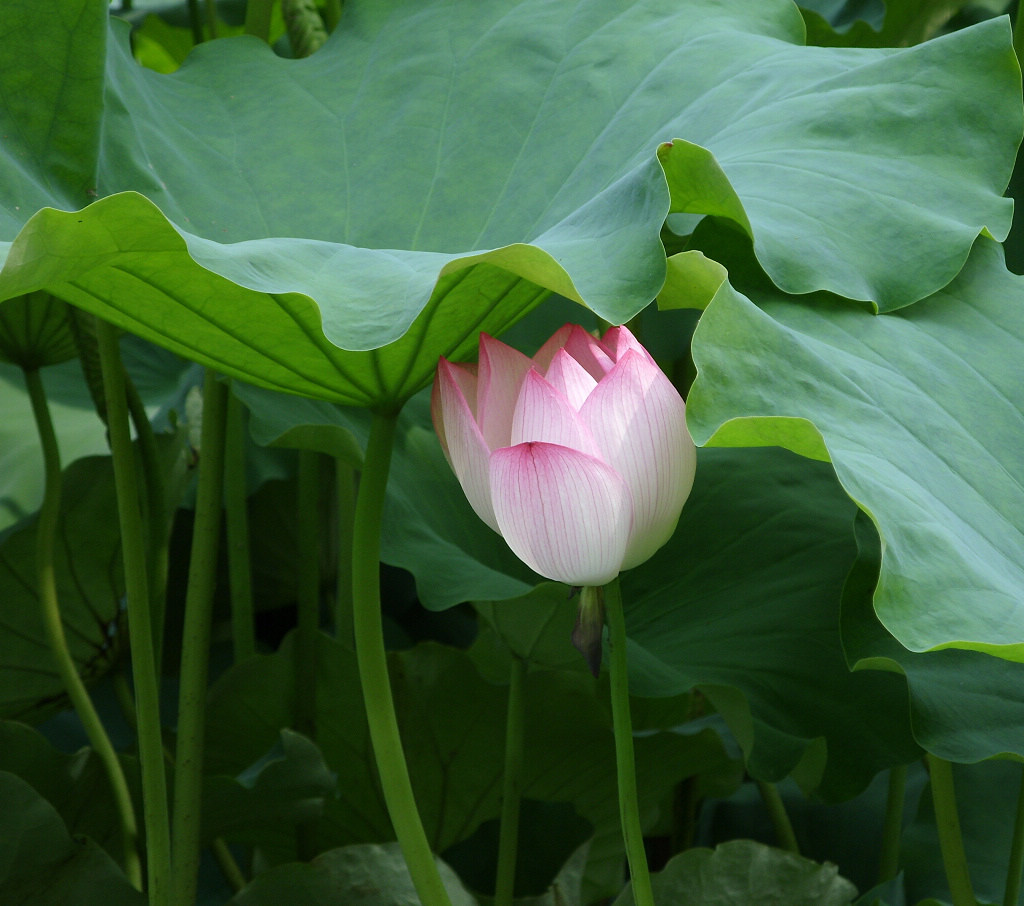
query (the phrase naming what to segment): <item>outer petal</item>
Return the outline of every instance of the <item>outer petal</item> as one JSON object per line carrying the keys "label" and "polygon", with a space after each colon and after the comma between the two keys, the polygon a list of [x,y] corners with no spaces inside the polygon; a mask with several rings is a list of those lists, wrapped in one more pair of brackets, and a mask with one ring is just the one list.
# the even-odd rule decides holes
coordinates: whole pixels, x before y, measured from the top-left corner
{"label": "outer petal", "polygon": [[599,384],[580,411],[580,417],[589,427],[601,451],[601,459],[612,467],[628,483],[634,502],[634,524],[622,568],[627,569],[645,561],[671,537],[683,506],[692,488],[696,462],[695,446],[686,427],[684,402],[663,372],[639,352],[628,349],[615,367]]}
{"label": "outer petal", "polygon": [[619,573],[630,534],[632,500],[625,482],[606,464],[583,453],[548,443],[526,443],[495,451],[491,459],[490,474],[492,498],[499,529],[512,550],[539,575],[572,585],[604,585]]}
{"label": "outer petal", "polygon": [[489,470],[490,450],[477,424],[465,395],[465,388],[475,384],[475,376],[442,358],[439,363],[432,395],[432,412],[436,428],[450,464],[476,514],[493,529],[499,531],[491,500]]}
{"label": "outer petal", "polygon": [[656,364],[653,358],[649,353],[628,329],[625,325],[608,329],[602,338],[602,344],[616,362],[620,361],[628,350],[632,349],[642,354],[652,365]]}
{"label": "outer petal", "polygon": [[479,349],[478,384],[475,414],[490,450],[510,445],[511,427],[514,408],[524,376],[532,365],[532,360],[520,352],[486,334],[481,334]]}
{"label": "outer petal", "polygon": [[597,385],[597,381],[565,350],[561,349],[555,355],[544,377],[552,387],[565,398],[573,409],[578,411]]}
{"label": "outer petal", "polygon": [[563,396],[536,371],[531,369],[526,375],[516,404],[511,433],[511,445],[529,442],[544,442],[570,448],[595,456],[599,455],[599,450],[591,434],[567,399]]}
{"label": "outer petal", "polygon": [[441,389],[441,371],[443,367],[446,371],[445,380],[454,381],[475,418],[475,405],[477,384],[476,365],[463,365],[452,363],[441,356],[438,366],[431,394],[431,414],[434,427],[446,457],[451,465],[451,459],[444,429],[444,422],[442,414]]}

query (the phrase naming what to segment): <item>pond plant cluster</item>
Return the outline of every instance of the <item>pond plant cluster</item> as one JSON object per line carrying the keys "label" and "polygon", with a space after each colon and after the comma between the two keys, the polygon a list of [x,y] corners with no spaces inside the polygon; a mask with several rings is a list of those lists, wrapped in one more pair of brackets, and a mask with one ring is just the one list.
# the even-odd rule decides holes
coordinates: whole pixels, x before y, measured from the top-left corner
{"label": "pond plant cluster", "polygon": [[1024,850],[1024,282],[1024,253],[1014,221],[1015,161],[1024,126],[1016,5],[996,0],[368,0],[195,2],[113,11],[101,0],[5,0],[0,15],[0,897],[4,906],[305,906],[551,906],[1020,904]]}

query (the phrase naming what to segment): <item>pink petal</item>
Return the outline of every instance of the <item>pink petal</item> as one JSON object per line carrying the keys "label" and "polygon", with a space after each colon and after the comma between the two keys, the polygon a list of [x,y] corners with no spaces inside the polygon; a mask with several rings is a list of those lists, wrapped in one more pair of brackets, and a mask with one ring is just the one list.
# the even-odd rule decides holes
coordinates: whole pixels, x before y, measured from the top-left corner
{"label": "pink petal", "polygon": [[579,418],[576,411],[565,398],[535,370],[531,369],[524,379],[513,417],[510,445],[532,442],[541,442],[558,445],[581,451],[590,455],[597,455],[598,449],[589,431]]}
{"label": "pink petal", "polygon": [[696,460],[695,446],[686,427],[684,402],[662,371],[639,352],[627,350],[615,367],[599,384],[580,411],[580,419],[588,425],[600,451],[600,458],[618,473],[630,489],[634,503],[634,524],[622,568],[630,568],[646,560],[671,537],[693,482]]}
{"label": "pink petal", "polygon": [[566,323],[547,340],[533,358],[534,367],[542,374],[546,373],[556,353],[564,347],[572,332],[574,325]]}
{"label": "pink petal", "polygon": [[628,350],[632,349],[640,353],[653,365],[655,361],[648,352],[629,330],[625,325],[608,329],[602,338],[602,344],[616,362],[620,361]]}
{"label": "pink petal", "polygon": [[613,367],[615,363],[598,340],[578,325],[573,325],[570,335],[565,345],[566,350],[594,379],[599,381]]}
{"label": "pink petal", "polygon": [[446,457],[451,462],[443,423],[440,386],[442,368],[446,371],[445,380],[452,381],[458,386],[465,402],[469,405],[471,412],[475,416],[475,406],[477,382],[475,365],[463,365],[452,363],[442,356],[439,361],[431,394],[431,416],[437,434]]}
{"label": "pink petal", "polygon": [[479,352],[479,379],[478,383],[476,417],[490,450],[510,445],[512,421],[514,408],[524,376],[532,365],[531,360],[520,352],[486,334],[481,334]]}
{"label": "pink petal", "polygon": [[569,404],[577,412],[598,383],[565,349],[560,349],[555,355],[544,377],[558,393],[566,398]]}
{"label": "pink petal", "polygon": [[606,584],[619,573],[630,531],[632,509],[629,491],[622,479],[604,463],[577,451],[547,443],[526,443],[494,451],[491,458],[490,479],[496,517],[502,534],[511,549],[535,572],[550,579],[578,586]]}
{"label": "pink petal", "polygon": [[498,530],[490,493],[489,464],[490,451],[474,417],[464,391],[469,384],[466,371],[442,358],[439,363],[432,398],[432,413],[437,431],[449,462],[467,498],[477,515],[493,529]]}

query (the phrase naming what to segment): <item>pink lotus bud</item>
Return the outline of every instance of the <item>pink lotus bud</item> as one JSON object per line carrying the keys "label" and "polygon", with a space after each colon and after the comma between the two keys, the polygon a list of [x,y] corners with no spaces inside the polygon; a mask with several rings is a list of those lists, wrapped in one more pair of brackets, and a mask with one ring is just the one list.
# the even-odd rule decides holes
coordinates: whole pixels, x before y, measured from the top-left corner
{"label": "pink lotus bud", "polygon": [[504,538],[512,550],[539,575],[575,586],[601,586],[622,571],[642,563],[670,539],[694,481],[696,449],[685,424],[685,403],[652,358],[625,327],[611,328],[600,341],[575,324],[560,328],[531,359],[485,333],[480,338],[478,365],[459,365],[440,359],[432,396],[433,421],[445,453],[475,513]]}

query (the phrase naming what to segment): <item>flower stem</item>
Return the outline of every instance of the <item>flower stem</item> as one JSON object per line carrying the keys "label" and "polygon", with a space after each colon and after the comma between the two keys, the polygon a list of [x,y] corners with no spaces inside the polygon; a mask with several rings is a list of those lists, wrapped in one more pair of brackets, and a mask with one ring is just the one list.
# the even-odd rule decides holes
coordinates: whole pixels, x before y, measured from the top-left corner
{"label": "flower stem", "polygon": [[200,829],[204,727],[211,625],[222,503],[226,414],[228,390],[225,384],[217,380],[214,372],[207,368],[204,379],[200,460],[182,642],[173,814],[174,903],[183,906],[194,905],[200,855]]}
{"label": "flower stem", "polygon": [[241,402],[232,394],[228,396],[225,450],[224,503],[228,557],[233,655],[236,663],[256,655],[247,494],[244,425]]}
{"label": "flower stem", "polygon": [[387,808],[416,890],[424,906],[450,906],[450,899],[444,887],[417,809],[399,732],[388,670],[380,608],[379,556],[383,505],[397,421],[397,414],[376,413],[373,418],[357,499],[353,532],[353,629],[360,677],[371,738]]}
{"label": "flower stem", "polygon": [[1017,906],[1020,894],[1022,875],[1024,868],[1024,774],[1022,774],[1008,864],[1008,870],[1003,902],[1005,906]]}
{"label": "flower stem", "polygon": [[119,353],[117,328],[98,318],[96,328],[106,401],[110,443],[113,461],[125,580],[129,635],[138,721],[137,732],[143,795],[143,811],[146,841],[149,906],[168,906],[170,893],[171,858],[167,792],[160,718],[158,677],[153,642],[146,555],[133,448],[130,435],[124,377]]}
{"label": "flower stem", "polygon": [[40,373],[34,369],[23,372],[40,438],[44,464],[45,489],[36,529],[36,562],[39,586],[38,590],[44,626],[58,672],[69,698],[108,777],[121,827],[125,875],[137,889],[142,890],[142,868],[138,848],[138,827],[130,793],[120,761],[82,680],[69,650],[59,607],[55,568],[55,542],[60,510],[62,479],[59,449]]}
{"label": "flower stem", "polygon": [[930,776],[932,797],[941,852],[946,875],[952,897],[953,906],[977,906],[970,878],[968,863],[964,849],[956,803],[952,767],[950,762],[927,753],[926,760]]}
{"label": "flower stem", "polygon": [[907,765],[896,765],[889,770],[889,783],[882,838],[881,854],[879,870],[879,884],[895,878],[898,873],[904,802],[907,774]]}
{"label": "flower stem", "polygon": [[799,854],[799,846],[790,820],[776,785],[765,781],[757,780],[756,782],[763,802],[769,814],[775,832],[779,847],[787,851]]}
{"label": "flower stem", "polygon": [[354,469],[349,462],[339,457],[334,460],[337,492],[337,528],[338,542],[337,565],[337,591],[333,618],[336,639],[348,649],[352,649],[352,588],[353,526],[355,502],[355,480]]}
{"label": "flower stem", "polygon": [[[623,835],[630,872],[634,902],[638,906],[653,906],[653,894],[647,865],[640,819],[628,686],[628,668],[625,619],[618,578],[606,585],[603,590],[609,634],[609,669],[620,813]],[[581,594],[601,594],[599,589],[586,587]]]}
{"label": "flower stem", "polygon": [[316,660],[319,625],[320,560],[319,551],[319,453],[307,450],[299,450],[297,493],[297,543],[298,547],[297,614],[295,673],[294,729],[311,739],[315,739],[316,694],[317,676]]}
{"label": "flower stem", "polygon": [[511,660],[507,711],[503,789],[494,906],[511,906],[514,895],[519,828],[524,732],[524,702],[523,691],[527,670],[527,662],[514,654]]}

